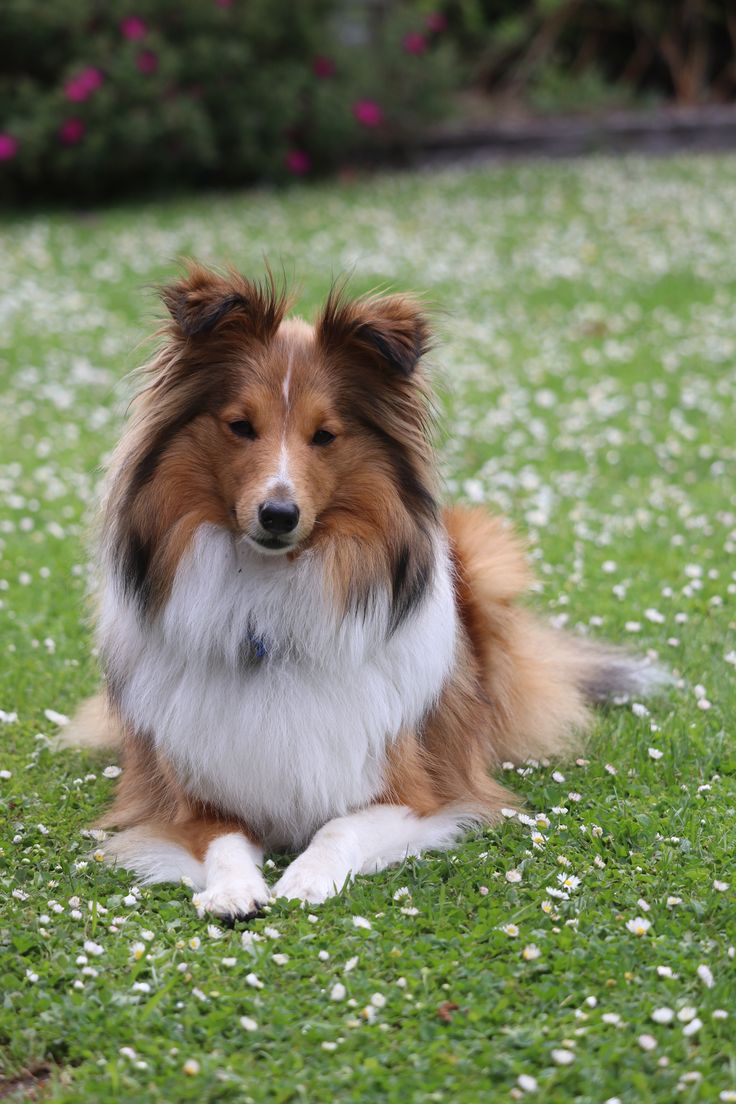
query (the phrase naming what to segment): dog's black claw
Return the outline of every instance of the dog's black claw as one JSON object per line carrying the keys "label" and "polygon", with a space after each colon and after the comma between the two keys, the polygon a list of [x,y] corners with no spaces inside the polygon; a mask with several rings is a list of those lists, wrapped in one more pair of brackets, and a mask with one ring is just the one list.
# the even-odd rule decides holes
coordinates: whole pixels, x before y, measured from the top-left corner
{"label": "dog's black claw", "polygon": [[238,923],[247,923],[263,916],[263,905],[259,905],[254,909],[247,912],[240,912],[219,918],[225,927],[233,930]]}

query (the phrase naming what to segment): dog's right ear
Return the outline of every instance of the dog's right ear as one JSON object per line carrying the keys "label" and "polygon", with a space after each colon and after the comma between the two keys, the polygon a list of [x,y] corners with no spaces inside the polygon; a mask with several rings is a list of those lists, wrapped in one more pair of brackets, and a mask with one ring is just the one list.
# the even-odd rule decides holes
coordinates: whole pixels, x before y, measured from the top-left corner
{"label": "dog's right ear", "polygon": [[223,275],[196,263],[189,263],[186,275],[179,280],[160,289],[161,298],[171,316],[177,335],[188,340],[206,337],[225,328],[239,328],[261,341],[268,341],[278,328],[289,304],[285,289],[277,287],[270,271],[262,284],[248,280],[232,269]]}

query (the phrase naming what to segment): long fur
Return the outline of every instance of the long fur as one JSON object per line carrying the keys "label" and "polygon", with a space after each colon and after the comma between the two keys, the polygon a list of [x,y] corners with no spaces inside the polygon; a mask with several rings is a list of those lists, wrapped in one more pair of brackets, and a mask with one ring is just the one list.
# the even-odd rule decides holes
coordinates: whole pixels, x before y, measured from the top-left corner
{"label": "long fur", "polygon": [[[101,521],[98,637],[106,680],[104,693],[82,708],[64,741],[122,747],[124,772],[106,824],[123,830],[109,845],[110,856],[152,880],[186,873],[201,889],[215,867],[220,881],[200,901],[237,900],[221,883],[231,859],[214,861],[216,839],[233,839],[217,853],[235,857],[261,847],[295,849],[313,841],[277,890],[317,901],[335,890],[340,879],[428,846],[450,845],[468,822],[494,822],[514,799],[491,775],[502,762],[568,755],[578,748],[590,721],[589,704],[654,687],[661,674],[627,653],[556,632],[517,603],[532,582],[523,548],[504,522],[480,510],[440,509],[432,442],[432,394],[423,359],[432,339],[422,305],[407,295],[352,300],[334,290],[314,326],[286,317],[287,297],[271,280],[261,287],[233,273],[218,275],[196,265],[162,295],[171,316],[110,470]],[[264,530],[262,506],[274,500],[296,506],[294,534],[278,536]],[[258,874],[240,892],[244,913],[263,895]]]}

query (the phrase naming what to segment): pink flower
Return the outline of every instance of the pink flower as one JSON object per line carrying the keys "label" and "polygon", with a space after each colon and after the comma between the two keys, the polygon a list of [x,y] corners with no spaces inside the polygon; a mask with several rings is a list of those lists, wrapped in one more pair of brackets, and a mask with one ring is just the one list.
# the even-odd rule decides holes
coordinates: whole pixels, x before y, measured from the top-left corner
{"label": "pink flower", "polygon": [[141,73],[149,75],[157,71],[158,65],[158,57],[155,52],[148,50],[144,50],[138,54],[136,61],[137,68]]}
{"label": "pink flower", "polygon": [[303,175],[309,172],[311,168],[311,161],[308,154],[305,151],[297,149],[292,149],[286,154],[285,161],[285,165],[289,172],[295,175]]}
{"label": "pink flower", "polygon": [[16,155],[19,148],[19,144],[17,139],[8,133],[0,133],[0,162],[12,160]]}
{"label": "pink flower", "polygon": [[120,30],[124,37],[129,40],[137,40],[143,38],[147,33],[148,29],[147,25],[143,19],[137,16],[129,16],[120,21]]}
{"label": "pink flower", "polygon": [[86,129],[85,123],[77,117],[73,117],[66,120],[62,125],[59,131],[59,137],[62,143],[66,145],[74,145],[81,141]]}
{"label": "pink flower", "polygon": [[417,32],[410,32],[403,37],[402,44],[403,48],[406,53],[417,55],[423,54],[426,50],[427,44],[425,36]]}
{"label": "pink flower", "polygon": [[81,102],[87,99],[89,93],[84,85],[80,82],[78,78],[73,78],[66,83],[64,87],[64,92],[66,99],[72,102]]}
{"label": "pink flower", "polygon": [[383,111],[379,104],[371,100],[359,100],[353,104],[353,114],[357,121],[362,125],[369,128],[374,128],[380,126],[383,121]]}
{"label": "pink flower", "polygon": [[447,28],[447,19],[443,12],[435,12],[427,15],[425,19],[425,25],[430,32],[435,33],[439,33],[443,31]]}
{"label": "pink flower", "polygon": [[65,84],[64,89],[66,98],[72,102],[83,102],[103,84],[103,76],[99,69],[88,67]]}
{"label": "pink flower", "polygon": [[313,69],[314,75],[320,79],[327,79],[335,75],[336,68],[335,64],[331,58],[324,56],[316,56],[313,62]]}

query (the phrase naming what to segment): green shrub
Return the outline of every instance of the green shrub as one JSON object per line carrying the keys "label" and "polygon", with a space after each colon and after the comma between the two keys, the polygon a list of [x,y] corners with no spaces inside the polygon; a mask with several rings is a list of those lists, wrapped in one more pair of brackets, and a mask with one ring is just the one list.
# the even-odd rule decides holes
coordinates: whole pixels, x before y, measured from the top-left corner
{"label": "green shrub", "polygon": [[237,183],[322,172],[365,155],[410,144],[422,124],[440,114],[456,78],[451,49],[442,32],[442,22],[418,3],[380,5],[328,0],[5,0],[0,6],[0,38],[5,56],[0,81],[0,198],[12,201],[30,198],[88,201],[124,192],[185,185]]}

